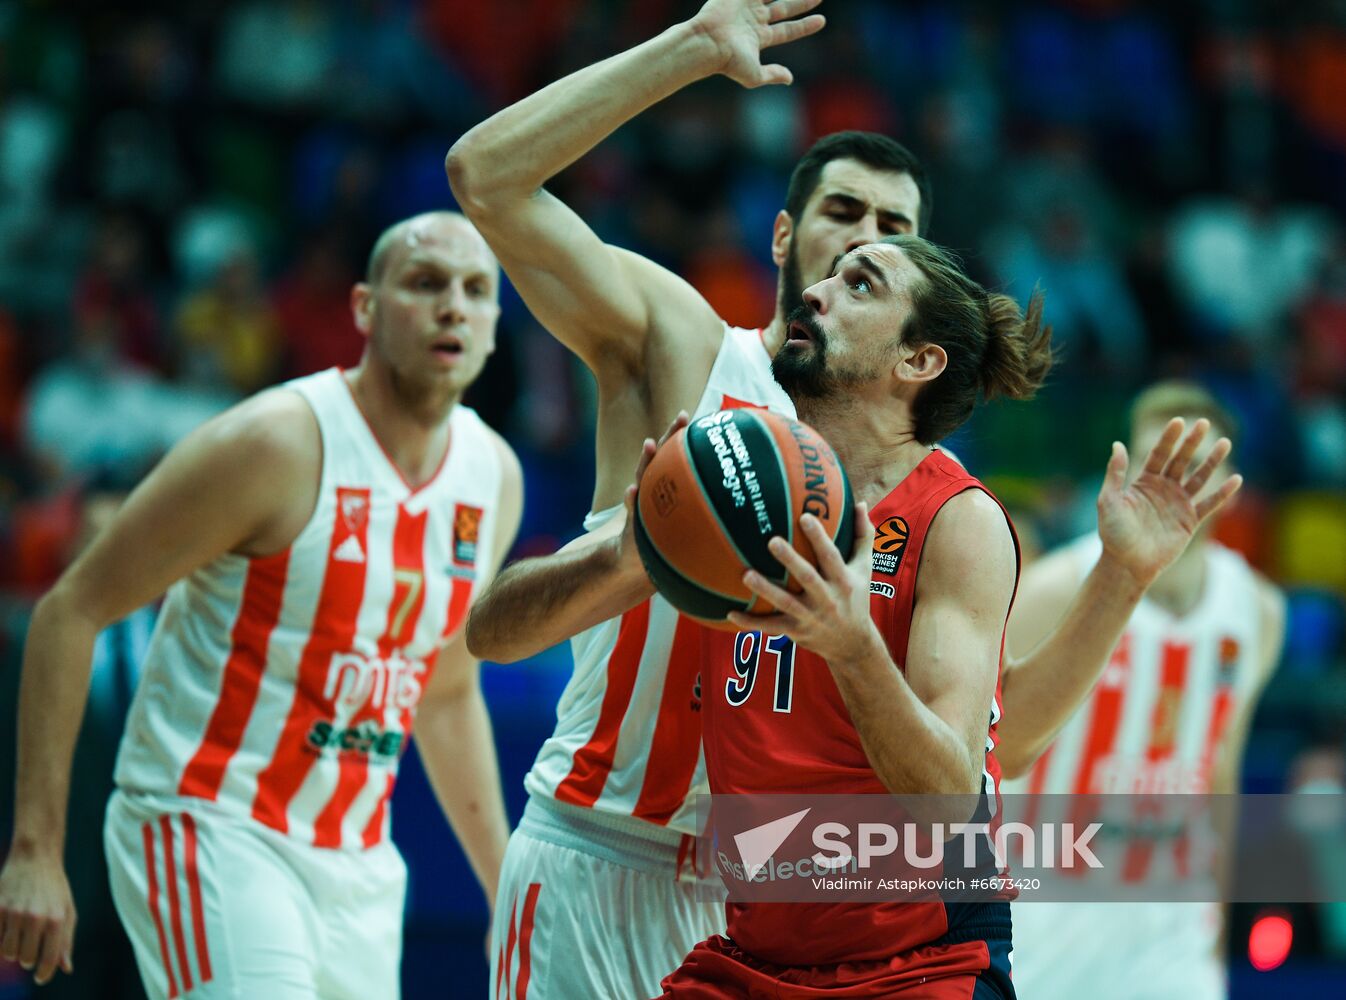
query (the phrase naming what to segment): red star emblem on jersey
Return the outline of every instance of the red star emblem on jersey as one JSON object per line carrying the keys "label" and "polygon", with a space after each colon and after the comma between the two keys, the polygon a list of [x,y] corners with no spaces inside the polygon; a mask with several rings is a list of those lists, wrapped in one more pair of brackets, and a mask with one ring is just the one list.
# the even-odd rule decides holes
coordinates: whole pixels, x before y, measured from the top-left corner
{"label": "red star emblem on jersey", "polygon": [[753,409],[765,409],[767,408],[759,404],[739,399],[727,394],[722,394],[720,409],[752,408]]}

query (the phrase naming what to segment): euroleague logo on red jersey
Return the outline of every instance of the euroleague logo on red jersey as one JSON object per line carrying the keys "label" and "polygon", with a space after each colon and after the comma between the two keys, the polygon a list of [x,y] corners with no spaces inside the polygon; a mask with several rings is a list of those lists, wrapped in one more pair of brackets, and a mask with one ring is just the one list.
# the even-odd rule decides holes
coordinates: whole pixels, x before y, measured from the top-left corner
{"label": "euroleague logo on red jersey", "polygon": [[873,567],[874,571],[888,575],[895,575],[900,565],[909,534],[909,525],[901,516],[893,516],[886,519],[877,526],[872,549]]}

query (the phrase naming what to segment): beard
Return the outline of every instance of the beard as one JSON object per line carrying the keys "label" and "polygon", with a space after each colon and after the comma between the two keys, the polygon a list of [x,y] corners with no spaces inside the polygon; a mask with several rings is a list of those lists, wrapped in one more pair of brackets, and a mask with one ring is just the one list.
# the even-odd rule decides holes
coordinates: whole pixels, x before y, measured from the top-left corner
{"label": "beard", "polygon": [[797,253],[798,241],[792,238],[785,262],[781,271],[781,278],[778,295],[778,315],[788,317],[803,304],[804,285]]}
{"label": "beard", "polygon": [[821,398],[829,395],[836,387],[834,378],[827,368],[827,343],[826,336],[811,309],[805,305],[799,305],[790,311],[787,317],[787,329],[797,323],[807,328],[812,342],[806,346],[797,346],[787,340],[772,360],[772,373],[776,380],[791,397]]}
{"label": "beard", "polygon": [[778,303],[778,313],[786,318],[787,330],[790,324],[798,322],[807,327],[813,340],[809,347],[795,347],[786,342],[772,360],[773,376],[789,395],[816,398],[828,395],[833,389],[826,366],[826,336],[812,310],[803,300],[804,286],[797,252],[798,242],[792,238],[781,273]]}
{"label": "beard", "polygon": [[796,346],[787,341],[772,359],[772,373],[779,385],[797,402],[801,399],[823,399],[849,396],[851,390],[858,386],[873,382],[879,378],[879,369],[875,366],[855,368],[839,368],[828,361],[828,339],[812,308],[807,305],[801,305],[790,312],[787,318],[787,327],[796,324],[804,326],[809,332],[811,343],[807,346]]}

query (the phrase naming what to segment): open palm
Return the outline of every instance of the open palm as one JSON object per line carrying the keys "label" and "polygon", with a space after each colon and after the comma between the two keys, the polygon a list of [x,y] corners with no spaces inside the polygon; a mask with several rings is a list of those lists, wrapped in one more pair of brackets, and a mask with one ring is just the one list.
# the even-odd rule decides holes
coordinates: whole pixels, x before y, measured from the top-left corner
{"label": "open palm", "polygon": [[1198,468],[1187,475],[1192,460],[1210,428],[1209,420],[1200,419],[1184,437],[1185,422],[1177,417],[1169,423],[1151,451],[1140,474],[1128,485],[1125,480],[1128,461],[1125,447],[1116,442],[1098,500],[1099,533],[1106,551],[1146,587],[1185,550],[1198,528],[1238,491],[1243,478],[1233,475],[1205,498],[1199,496],[1214,472],[1232,449],[1228,438],[1221,438]]}
{"label": "open palm", "polygon": [[717,70],[746,87],[753,88],[765,85],[792,83],[793,76],[787,68],[778,64],[762,65],[761,52],[768,48],[800,39],[819,31],[826,22],[821,15],[805,15],[820,4],[821,0],[708,0],[692,22],[698,30],[715,43],[723,61]]}

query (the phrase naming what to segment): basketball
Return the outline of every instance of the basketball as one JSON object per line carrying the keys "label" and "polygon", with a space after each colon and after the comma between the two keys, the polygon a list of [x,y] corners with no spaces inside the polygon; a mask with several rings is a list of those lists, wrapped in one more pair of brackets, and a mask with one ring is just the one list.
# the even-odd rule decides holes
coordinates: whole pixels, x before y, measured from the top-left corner
{"label": "basketball", "polygon": [[734,628],[724,620],[732,610],[764,615],[775,609],[742,584],[745,570],[754,568],[774,583],[797,592],[800,588],[768,550],[769,539],[778,534],[816,566],[814,551],[798,525],[802,513],[816,515],[846,559],[853,550],[853,499],[849,481],[832,447],[809,426],[764,410],[741,408],[717,411],[694,421],[662,445],[646,471],[636,502],[635,536],[640,557],[658,592],[682,613],[714,627]]}

